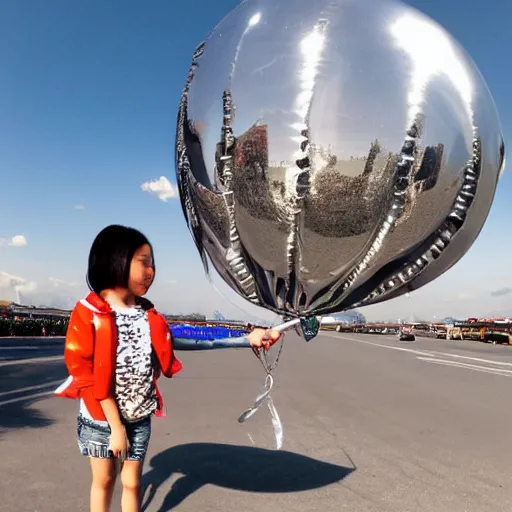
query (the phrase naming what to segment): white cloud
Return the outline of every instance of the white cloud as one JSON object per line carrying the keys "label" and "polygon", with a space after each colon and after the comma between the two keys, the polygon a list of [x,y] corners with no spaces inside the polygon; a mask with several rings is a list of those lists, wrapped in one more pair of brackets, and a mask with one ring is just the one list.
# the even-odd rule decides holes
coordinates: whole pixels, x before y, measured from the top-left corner
{"label": "white cloud", "polygon": [[12,237],[10,245],[14,247],[21,247],[27,245],[27,241],[24,235],[17,235]]}
{"label": "white cloud", "polygon": [[511,294],[512,292],[512,288],[508,287],[504,287],[491,291],[490,295],[494,297],[500,297]]}
{"label": "white cloud", "polygon": [[6,237],[0,237],[0,246],[22,247],[26,245],[27,245],[27,241],[24,235],[16,235],[11,238],[10,239]]}
{"label": "white cloud", "polygon": [[2,271],[0,271],[0,290],[6,290],[14,293],[15,295],[14,299],[18,300],[20,293],[31,293],[37,290],[38,287],[36,282],[29,281],[21,277]]}
{"label": "white cloud", "polygon": [[84,286],[77,283],[58,278],[51,277],[42,281],[38,284],[18,276],[4,272],[0,272],[0,299],[14,301],[26,305],[41,307],[54,307],[71,310],[77,302],[89,291]]}
{"label": "white cloud", "polygon": [[49,281],[52,282],[52,283],[55,288],[60,287],[73,287],[78,286],[78,283],[67,281],[63,279],[52,277],[48,277]]}
{"label": "white cloud", "polygon": [[178,198],[178,192],[177,187],[170,182],[165,176],[161,176],[159,179],[147,181],[141,185],[141,189],[145,192],[151,193],[157,196],[161,201],[165,202],[169,199]]}
{"label": "white cloud", "polygon": [[85,210],[85,205],[81,204],[77,204],[72,208],[75,210]]}

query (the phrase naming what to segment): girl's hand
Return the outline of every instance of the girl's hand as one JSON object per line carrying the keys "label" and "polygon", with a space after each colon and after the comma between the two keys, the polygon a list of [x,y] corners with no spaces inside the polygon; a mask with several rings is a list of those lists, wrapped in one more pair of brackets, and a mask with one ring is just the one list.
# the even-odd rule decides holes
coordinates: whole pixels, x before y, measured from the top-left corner
{"label": "girl's hand", "polygon": [[130,446],[126,433],[124,426],[119,426],[121,427],[116,427],[111,430],[111,434],[109,440],[109,448],[113,453],[115,457],[119,457],[121,461],[124,461],[126,458],[128,450]]}
{"label": "girl's hand", "polygon": [[281,338],[282,334],[281,332],[272,329],[266,330],[259,328],[255,328],[248,336],[248,340],[253,350],[256,350],[262,347],[267,351],[269,348]]}

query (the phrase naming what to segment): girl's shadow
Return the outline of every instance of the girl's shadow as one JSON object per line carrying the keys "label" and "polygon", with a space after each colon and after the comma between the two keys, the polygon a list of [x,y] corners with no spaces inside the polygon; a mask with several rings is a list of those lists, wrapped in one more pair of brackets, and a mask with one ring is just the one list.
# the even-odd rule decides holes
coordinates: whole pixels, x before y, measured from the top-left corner
{"label": "girl's shadow", "polygon": [[301,455],[285,451],[278,451],[242,446],[207,443],[194,443],[172,447],[153,457],[150,463],[151,469],[142,476],[143,496],[142,512],[146,511],[154,498],[157,491],[174,472],[182,475],[171,487],[158,511],[169,512],[205,484],[211,484],[221,487],[251,492],[268,493],[283,493],[309,490],[325,486],[342,480],[356,469],[336,465],[320,461]]}

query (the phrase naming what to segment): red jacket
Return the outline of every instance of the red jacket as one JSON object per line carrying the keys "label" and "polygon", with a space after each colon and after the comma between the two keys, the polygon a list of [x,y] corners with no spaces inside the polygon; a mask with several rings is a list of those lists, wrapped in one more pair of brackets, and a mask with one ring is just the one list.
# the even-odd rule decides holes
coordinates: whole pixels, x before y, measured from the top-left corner
{"label": "red jacket", "polygon": [[[64,358],[69,374],[68,379],[54,391],[57,396],[75,399],[82,398],[93,419],[106,421],[100,401],[114,397],[114,390],[117,344],[117,333],[115,323],[115,314],[107,302],[92,291],[86,298],[78,302],[71,314],[66,335],[64,354]],[[165,416],[163,399],[156,385],[156,381],[161,372],[169,379],[183,368],[181,362],[175,357],[173,352],[171,332],[165,318],[155,310],[153,305],[146,299],[139,298],[137,302],[147,311],[152,347],[159,365],[155,372],[155,385],[159,401],[159,407],[155,415]]]}

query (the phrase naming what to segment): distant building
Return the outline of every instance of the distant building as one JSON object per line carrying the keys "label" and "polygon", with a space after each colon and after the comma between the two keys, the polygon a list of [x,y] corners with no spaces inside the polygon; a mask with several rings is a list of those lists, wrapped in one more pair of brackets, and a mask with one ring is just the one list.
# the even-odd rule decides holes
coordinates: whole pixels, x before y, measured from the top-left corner
{"label": "distant building", "polygon": [[357,311],[345,311],[347,312],[333,314],[322,318],[322,323],[327,325],[332,324],[366,324],[366,319],[364,315]]}
{"label": "distant building", "polygon": [[13,303],[10,308],[10,314],[19,318],[31,318],[35,319],[50,318],[67,318],[71,315],[71,311],[54,308],[50,308],[30,306],[24,306]]}
{"label": "distant building", "polygon": [[226,321],[226,319],[224,315],[218,311],[214,311],[214,312],[207,316],[206,319],[207,320],[220,321]]}

